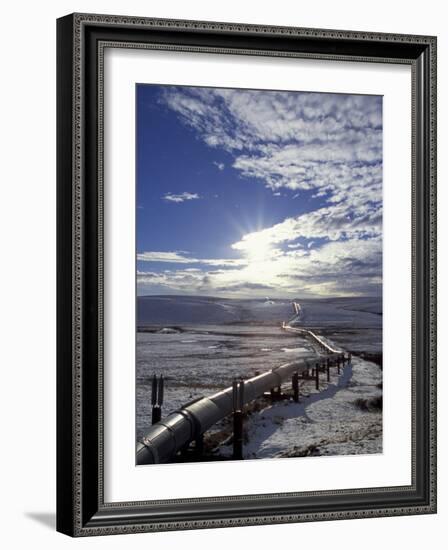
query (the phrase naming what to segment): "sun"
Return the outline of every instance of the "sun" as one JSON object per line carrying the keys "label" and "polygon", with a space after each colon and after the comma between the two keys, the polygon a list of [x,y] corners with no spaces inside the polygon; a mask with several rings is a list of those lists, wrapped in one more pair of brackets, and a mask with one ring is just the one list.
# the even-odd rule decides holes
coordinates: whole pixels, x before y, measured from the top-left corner
{"label": "sun", "polygon": [[272,253],[272,250],[270,244],[263,235],[252,234],[249,239],[247,239],[246,245],[244,251],[247,256],[248,260],[252,262],[263,262],[269,259]]}

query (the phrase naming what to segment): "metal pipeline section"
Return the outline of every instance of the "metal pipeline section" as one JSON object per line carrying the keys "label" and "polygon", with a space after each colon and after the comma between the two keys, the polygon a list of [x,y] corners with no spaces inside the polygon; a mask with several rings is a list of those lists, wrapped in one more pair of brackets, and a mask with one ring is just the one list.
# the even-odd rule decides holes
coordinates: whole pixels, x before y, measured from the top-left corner
{"label": "metal pipeline section", "polygon": [[341,354],[344,352],[341,350],[337,350],[331,347],[328,343],[323,340],[316,334],[310,330],[305,328],[300,328],[291,326],[291,323],[294,323],[300,315],[302,311],[302,307],[299,303],[294,301],[292,304],[294,312],[294,317],[287,322],[283,322],[282,329],[287,331],[294,332],[307,335],[311,337],[326,353],[337,353]]}
{"label": "metal pipeline section", "polygon": [[287,331],[294,332],[307,335],[314,339],[321,348],[328,353],[341,354],[344,352],[333,348],[331,346],[316,334],[309,329],[292,327],[288,324],[283,324],[282,328]]}
{"label": "metal pipeline section", "polygon": [[[137,445],[136,464],[141,465],[167,462],[180,450],[193,441],[197,439],[206,431],[217,422],[233,412],[233,387],[229,387],[209,397],[204,397],[186,405],[149,428],[142,440]],[[248,403],[290,378],[295,371],[303,371],[324,363],[329,359],[341,356],[342,352],[338,351],[321,357],[308,358],[282,365],[255,377],[244,381],[244,404]]]}

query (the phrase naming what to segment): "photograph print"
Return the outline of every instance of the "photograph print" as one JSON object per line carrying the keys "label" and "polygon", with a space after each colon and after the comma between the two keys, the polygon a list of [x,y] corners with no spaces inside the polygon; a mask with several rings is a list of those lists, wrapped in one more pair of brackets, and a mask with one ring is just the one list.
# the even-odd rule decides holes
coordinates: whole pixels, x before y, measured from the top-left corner
{"label": "photograph print", "polygon": [[382,185],[383,129],[381,96],[311,92],[220,88],[143,84],[136,85],[136,464],[202,462],[232,460],[374,454],[382,453]]}

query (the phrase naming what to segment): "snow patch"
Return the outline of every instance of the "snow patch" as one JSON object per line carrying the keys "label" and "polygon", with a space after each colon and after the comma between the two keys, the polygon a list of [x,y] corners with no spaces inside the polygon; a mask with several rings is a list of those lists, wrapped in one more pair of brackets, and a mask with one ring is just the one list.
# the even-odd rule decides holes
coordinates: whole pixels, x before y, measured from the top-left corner
{"label": "snow patch", "polygon": [[381,370],[376,364],[354,357],[351,365],[347,364],[338,378],[336,369],[332,371],[329,383],[321,377],[321,392],[315,389],[313,380],[308,381],[301,386],[301,403],[290,401],[278,402],[250,416],[247,423],[247,443],[244,448],[244,458],[253,458],[356,454],[382,453],[382,413],[359,409],[354,402],[360,397],[366,398],[381,395],[380,383],[382,379]]}

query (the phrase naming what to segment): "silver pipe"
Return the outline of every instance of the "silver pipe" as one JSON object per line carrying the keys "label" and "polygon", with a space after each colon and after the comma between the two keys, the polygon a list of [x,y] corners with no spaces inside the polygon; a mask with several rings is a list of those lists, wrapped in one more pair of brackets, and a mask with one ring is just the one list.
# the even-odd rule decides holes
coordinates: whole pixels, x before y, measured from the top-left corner
{"label": "silver pipe", "polygon": [[301,334],[305,333],[310,336],[322,347],[329,353],[342,354],[343,352],[342,350],[338,350],[333,348],[316,334],[310,330],[302,328],[292,327],[288,324],[283,324],[282,327],[284,330],[292,332],[301,333]]}
{"label": "silver pipe", "polygon": [[[217,422],[230,414],[233,409],[233,388],[231,386],[210,396],[199,399],[179,409],[148,429],[141,442],[137,443],[137,452],[136,461],[138,465],[156,463],[163,463],[169,461],[178,451],[197,438]],[[285,364],[250,379],[244,381],[244,404],[246,404],[290,378],[294,372],[309,369],[309,362],[322,364],[329,358],[340,356],[342,352],[328,354],[323,358],[309,358]]]}

